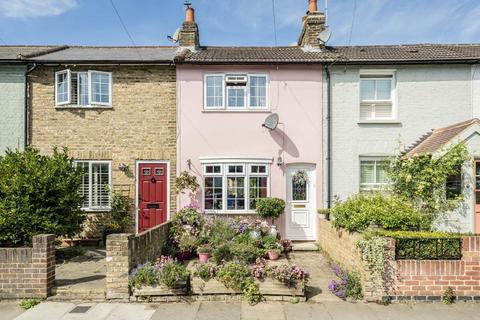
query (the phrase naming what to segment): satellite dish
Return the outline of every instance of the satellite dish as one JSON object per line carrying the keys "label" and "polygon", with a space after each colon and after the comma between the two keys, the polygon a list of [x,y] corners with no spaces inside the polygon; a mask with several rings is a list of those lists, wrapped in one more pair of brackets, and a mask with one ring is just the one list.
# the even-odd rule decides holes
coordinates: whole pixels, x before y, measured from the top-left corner
{"label": "satellite dish", "polygon": [[326,30],[321,31],[318,36],[318,40],[324,44],[330,39],[332,33],[331,32],[329,29],[324,29]]}
{"label": "satellite dish", "polygon": [[274,113],[267,117],[262,125],[262,127],[265,127],[270,130],[275,130],[279,122],[279,118],[278,114]]}
{"label": "satellite dish", "polygon": [[177,43],[179,40],[180,33],[180,29],[178,28],[173,35],[174,36],[168,36],[167,38],[171,41],[175,43]]}

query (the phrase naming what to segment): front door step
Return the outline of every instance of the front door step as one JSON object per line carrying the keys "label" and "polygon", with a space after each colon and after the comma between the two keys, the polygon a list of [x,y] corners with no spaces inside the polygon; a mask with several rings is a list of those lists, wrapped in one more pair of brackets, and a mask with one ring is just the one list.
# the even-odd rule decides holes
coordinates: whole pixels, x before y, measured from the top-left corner
{"label": "front door step", "polygon": [[106,297],[106,293],[104,288],[83,288],[61,287],[54,287],[52,290],[52,296],[47,299],[50,301],[83,301],[100,302],[105,301]]}
{"label": "front door step", "polygon": [[318,247],[315,242],[299,242],[293,241],[292,244],[292,250],[295,251],[318,251]]}

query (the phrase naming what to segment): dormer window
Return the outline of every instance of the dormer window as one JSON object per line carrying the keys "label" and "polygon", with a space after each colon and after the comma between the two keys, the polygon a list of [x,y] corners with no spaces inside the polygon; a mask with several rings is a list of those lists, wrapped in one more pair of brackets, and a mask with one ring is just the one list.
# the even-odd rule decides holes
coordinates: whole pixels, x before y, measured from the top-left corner
{"label": "dormer window", "polygon": [[242,111],[251,110],[267,109],[267,74],[244,74],[241,73],[237,74],[206,74],[204,83],[205,89],[204,110],[210,110]]}
{"label": "dormer window", "polygon": [[57,106],[77,107],[100,106],[111,106],[112,96],[112,76],[110,72],[93,71],[93,70],[78,72],[73,72],[67,69],[55,73],[55,101]]}

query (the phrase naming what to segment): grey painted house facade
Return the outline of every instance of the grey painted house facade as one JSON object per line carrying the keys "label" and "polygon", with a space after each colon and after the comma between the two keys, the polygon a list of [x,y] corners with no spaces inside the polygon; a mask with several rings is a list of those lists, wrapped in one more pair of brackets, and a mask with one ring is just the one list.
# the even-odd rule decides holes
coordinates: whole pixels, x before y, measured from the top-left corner
{"label": "grey painted house facade", "polygon": [[[372,57],[355,64],[355,54],[346,55],[346,63],[339,63],[330,67],[331,108],[330,127],[330,162],[328,158],[328,100],[324,103],[325,125],[324,145],[326,164],[325,178],[329,176],[328,167],[330,167],[330,182],[326,178],[324,188],[327,207],[329,197],[328,192],[330,183],[330,199],[337,197],[343,199],[358,193],[371,190],[384,189],[388,184],[386,170],[388,165],[383,161],[414,144],[423,136],[434,129],[446,127],[480,116],[480,78],[476,73],[475,60],[464,56],[460,61],[461,53],[446,59],[440,54],[433,53],[427,62],[420,58],[406,59],[403,53],[406,46],[377,46],[378,53],[372,53]],[[439,229],[461,232],[475,232],[473,177],[473,168],[471,164],[466,164],[462,177],[462,191],[465,197],[465,202],[459,209],[445,216],[443,220],[438,222]],[[465,140],[473,159],[480,156],[480,149],[476,148],[476,137],[472,136]],[[432,50],[432,46],[413,46],[407,51],[422,55],[424,50]],[[391,55],[389,63],[384,62],[386,53]],[[374,47],[365,47],[366,53]],[[465,50],[478,49],[477,45]],[[436,50],[443,50],[439,45]]]}
{"label": "grey painted house facade", "polygon": [[26,65],[0,65],[0,108],[2,115],[0,118],[0,155],[4,153],[6,149],[23,149],[25,144],[25,79]]}

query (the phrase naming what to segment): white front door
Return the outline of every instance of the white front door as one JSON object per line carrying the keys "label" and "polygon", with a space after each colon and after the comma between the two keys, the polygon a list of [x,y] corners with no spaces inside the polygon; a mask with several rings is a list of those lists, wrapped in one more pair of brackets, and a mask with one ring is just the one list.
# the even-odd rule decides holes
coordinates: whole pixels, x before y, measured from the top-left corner
{"label": "white front door", "polygon": [[315,165],[287,165],[286,184],[287,205],[286,210],[286,237],[291,240],[316,240],[316,192],[315,190],[316,186],[315,179],[316,181]]}

